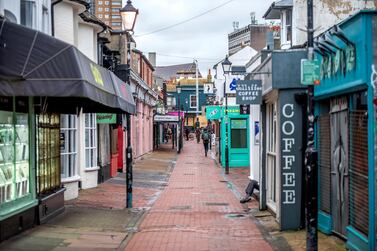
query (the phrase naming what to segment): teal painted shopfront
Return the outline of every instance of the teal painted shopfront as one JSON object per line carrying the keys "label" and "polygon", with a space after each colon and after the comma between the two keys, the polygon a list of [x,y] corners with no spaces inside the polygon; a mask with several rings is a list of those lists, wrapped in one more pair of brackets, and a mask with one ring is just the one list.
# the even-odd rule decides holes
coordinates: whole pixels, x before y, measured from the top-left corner
{"label": "teal painted shopfront", "polygon": [[225,122],[225,107],[219,106],[206,106],[206,118],[212,120],[220,120],[220,130],[221,134],[220,139],[220,162],[224,168],[225,162],[225,143],[226,124],[228,127],[228,135],[229,143],[228,141],[229,153],[229,167],[248,167],[250,164],[250,148],[249,135],[250,131],[249,126],[249,115],[240,115],[240,111],[239,106],[228,106],[228,123]]}
{"label": "teal painted shopfront", "polygon": [[351,250],[376,250],[375,186],[376,182],[375,159],[375,124],[376,98],[374,88],[377,77],[375,66],[377,62],[377,11],[362,11],[328,30],[321,37],[325,39],[330,50],[326,50],[319,44],[315,47],[316,58],[321,64],[321,84],[315,87],[316,109],[317,120],[316,125],[316,142],[319,153],[319,229],[323,232],[329,234],[335,233],[347,239],[347,248]]}

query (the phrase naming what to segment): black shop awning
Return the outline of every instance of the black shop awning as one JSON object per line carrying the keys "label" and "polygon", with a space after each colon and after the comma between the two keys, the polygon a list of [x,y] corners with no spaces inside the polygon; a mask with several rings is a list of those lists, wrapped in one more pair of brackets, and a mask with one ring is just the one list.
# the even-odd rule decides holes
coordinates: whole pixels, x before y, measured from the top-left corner
{"label": "black shop awning", "polygon": [[89,112],[118,112],[135,113],[135,107],[130,86],[124,83],[110,71],[98,65],[89,59],[74,46],[43,33],[1,19],[0,26],[0,96],[18,96],[47,97],[51,105],[61,109],[78,106]]}

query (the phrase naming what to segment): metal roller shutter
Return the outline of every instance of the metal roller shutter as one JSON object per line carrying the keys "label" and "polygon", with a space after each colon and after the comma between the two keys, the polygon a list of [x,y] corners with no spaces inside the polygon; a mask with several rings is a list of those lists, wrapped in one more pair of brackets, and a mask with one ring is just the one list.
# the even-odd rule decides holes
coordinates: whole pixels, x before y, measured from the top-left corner
{"label": "metal roller shutter", "polygon": [[319,150],[319,164],[320,186],[320,210],[326,213],[331,214],[331,191],[331,148],[330,125],[330,114],[320,115],[318,120]]}
{"label": "metal roller shutter", "polygon": [[368,136],[367,111],[354,111],[350,112],[350,138],[349,136],[350,144],[350,161],[349,165],[350,177],[349,196],[350,200],[349,209],[349,216],[350,224],[358,230],[368,236],[368,213],[369,215],[368,200],[369,197],[368,192]]}

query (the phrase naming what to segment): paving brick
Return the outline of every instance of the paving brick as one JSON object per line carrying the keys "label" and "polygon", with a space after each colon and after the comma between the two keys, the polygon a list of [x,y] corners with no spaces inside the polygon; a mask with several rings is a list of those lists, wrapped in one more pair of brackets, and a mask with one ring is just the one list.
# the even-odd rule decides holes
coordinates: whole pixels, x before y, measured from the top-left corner
{"label": "paving brick", "polygon": [[[224,182],[220,170],[212,159],[203,156],[203,145],[188,141],[177,159],[176,165],[171,175],[167,186],[145,217],[138,230],[126,247],[125,251],[144,250],[217,250],[260,250],[267,251],[272,249],[250,217],[245,214],[245,209]],[[229,215],[240,215],[245,217],[229,217]]]}

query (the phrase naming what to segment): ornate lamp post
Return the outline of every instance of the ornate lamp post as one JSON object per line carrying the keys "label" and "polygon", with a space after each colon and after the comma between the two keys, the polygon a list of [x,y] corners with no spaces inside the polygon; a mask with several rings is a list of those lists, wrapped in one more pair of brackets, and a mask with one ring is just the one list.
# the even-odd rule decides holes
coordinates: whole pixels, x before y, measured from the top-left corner
{"label": "ornate lamp post", "polygon": [[[126,208],[132,208],[132,185],[133,181],[132,158],[131,135],[131,127],[130,114],[126,114],[127,122],[127,137],[126,160],[126,187],[127,191],[126,200]],[[138,9],[137,9],[132,6],[132,1],[128,0],[126,5],[121,9],[120,8],[120,12],[122,19],[122,27],[124,32],[133,32],[133,31],[138,13]],[[130,63],[131,53],[130,48],[130,44],[131,43],[127,42],[127,70],[128,74],[127,79],[127,84],[130,85],[130,76],[131,70]]]}
{"label": "ornate lamp post", "polygon": [[222,63],[223,73],[224,71],[224,76],[225,80],[224,81],[224,85],[223,89],[225,101],[225,118],[224,116],[225,124],[225,174],[229,174],[229,156],[228,137],[228,106],[226,90],[226,74],[227,76],[230,72],[232,63],[228,60],[228,54],[225,59]]}

